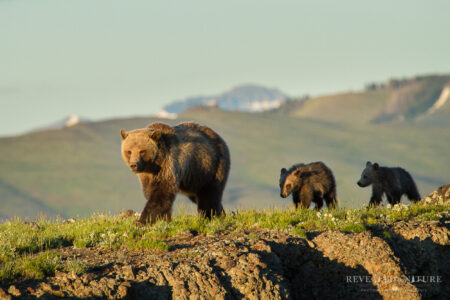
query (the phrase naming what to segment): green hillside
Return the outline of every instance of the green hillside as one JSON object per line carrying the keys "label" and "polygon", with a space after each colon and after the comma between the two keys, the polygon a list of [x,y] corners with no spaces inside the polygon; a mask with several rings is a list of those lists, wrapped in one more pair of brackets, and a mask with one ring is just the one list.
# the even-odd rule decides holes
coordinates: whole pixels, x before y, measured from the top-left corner
{"label": "green hillside", "polygon": [[387,102],[387,91],[369,91],[367,92],[352,92],[318,97],[309,99],[298,109],[292,110],[289,115],[295,117],[309,118],[332,122],[359,123],[368,123],[377,116]]}
{"label": "green hillside", "polygon": [[[450,130],[445,127],[428,127],[411,124],[361,124],[355,125],[303,118],[290,118],[283,115],[270,113],[254,114],[196,108],[184,113],[178,120],[164,121],[173,124],[189,119],[210,126],[222,135],[227,142],[231,151],[232,165],[230,179],[225,192],[224,205],[226,209],[246,208],[279,207],[292,205],[291,199],[281,199],[279,195],[278,180],[280,169],[299,162],[324,161],[334,172],[337,182],[338,197],[342,205],[348,207],[358,207],[368,202],[371,188],[362,189],[355,185],[367,160],[376,161],[383,165],[405,167],[417,181],[421,194],[425,195],[441,185],[450,181],[450,158],[447,151],[450,145]],[[66,217],[87,216],[93,212],[104,211],[115,212],[126,209],[142,210],[145,203],[137,177],[128,170],[120,155],[120,138],[119,131],[122,127],[127,130],[143,127],[158,119],[146,118],[130,118],[83,124],[61,130],[48,131],[0,139],[0,215],[4,217],[13,215],[33,217],[41,211],[51,216],[59,213]],[[193,210],[193,206],[187,201],[178,201],[176,210]]]}

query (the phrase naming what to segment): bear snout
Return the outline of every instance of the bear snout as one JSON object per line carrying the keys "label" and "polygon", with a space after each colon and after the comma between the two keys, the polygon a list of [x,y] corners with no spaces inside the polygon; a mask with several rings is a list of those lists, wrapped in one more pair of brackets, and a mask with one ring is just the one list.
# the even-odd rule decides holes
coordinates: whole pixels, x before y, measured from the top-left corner
{"label": "bear snout", "polygon": [[365,187],[369,185],[366,183],[364,183],[360,181],[359,182],[358,180],[357,185],[361,187]]}
{"label": "bear snout", "polygon": [[137,168],[137,164],[130,164],[129,166],[132,171],[137,171],[138,167]]}

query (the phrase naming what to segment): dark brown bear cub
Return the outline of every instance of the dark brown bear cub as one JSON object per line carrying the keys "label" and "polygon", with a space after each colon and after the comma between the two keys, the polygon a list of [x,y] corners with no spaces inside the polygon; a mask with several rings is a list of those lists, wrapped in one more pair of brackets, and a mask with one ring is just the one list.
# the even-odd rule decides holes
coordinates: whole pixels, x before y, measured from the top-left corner
{"label": "dark brown bear cub", "polygon": [[317,210],[322,209],[324,199],[328,208],[336,208],[337,203],[336,196],[336,186],[334,177],[331,170],[322,162],[315,162],[308,164],[297,164],[292,166],[289,170],[281,169],[280,180],[280,193],[281,197],[286,198],[292,193],[293,200],[295,207],[308,208],[312,202],[314,202]]}
{"label": "dark brown bear cub", "polygon": [[388,202],[392,205],[399,203],[403,194],[406,194],[410,200],[415,202],[421,199],[421,198],[414,181],[410,174],[404,169],[397,167],[393,168],[381,167],[376,163],[373,164],[368,160],[366,167],[363,171],[360,180],[356,183],[361,187],[366,187],[372,184],[372,195],[368,206],[378,206],[381,202],[383,193],[386,194]]}
{"label": "dark brown bear cub", "polygon": [[170,220],[174,200],[177,192],[187,195],[197,206],[199,214],[208,218],[223,212],[222,202],[222,196],[228,176],[230,167],[230,157],[228,147],[222,138],[210,128],[193,123],[182,123],[173,127],[163,123],[153,123],[146,128],[133,130],[128,132],[121,130],[122,142],[122,157],[132,172],[136,173],[140,180],[143,192],[147,202],[139,221],[144,224],[148,222],[153,223],[158,219]]}

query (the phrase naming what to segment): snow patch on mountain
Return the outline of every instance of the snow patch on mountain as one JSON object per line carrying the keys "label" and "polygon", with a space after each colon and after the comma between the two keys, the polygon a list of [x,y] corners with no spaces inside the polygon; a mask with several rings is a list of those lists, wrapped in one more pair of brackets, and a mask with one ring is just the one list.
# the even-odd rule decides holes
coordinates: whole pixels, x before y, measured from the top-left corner
{"label": "snow patch on mountain", "polygon": [[72,115],[68,117],[65,123],[65,127],[70,127],[78,124],[81,123],[81,119],[80,116],[76,115]]}
{"label": "snow patch on mountain", "polygon": [[174,102],[164,107],[157,115],[164,118],[174,118],[180,113],[192,107],[197,106],[216,107],[223,110],[233,111],[254,112],[260,112],[278,108],[281,104],[287,100],[287,96],[277,89],[272,89],[256,85],[242,85],[234,88],[221,94],[212,96],[202,96],[189,98],[185,100]]}
{"label": "snow patch on mountain", "polygon": [[442,91],[439,97],[433,105],[427,112],[429,114],[431,114],[435,112],[440,108],[447,102],[450,97],[450,86],[446,86]]}

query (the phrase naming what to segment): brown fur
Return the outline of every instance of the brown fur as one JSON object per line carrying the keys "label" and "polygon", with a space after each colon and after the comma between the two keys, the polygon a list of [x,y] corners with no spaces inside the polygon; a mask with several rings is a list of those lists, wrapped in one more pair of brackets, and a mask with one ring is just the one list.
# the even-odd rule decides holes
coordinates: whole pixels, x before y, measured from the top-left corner
{"label": "brown fur", "polygon": [[314,202],[317,210],[322,209],[324,199],[328,208],[336,208],[337,203],[336,196],[336,184],[331,170],[322,162],[314,162],[306,165],[302,164],[293,165],[289,170],[281,169],[280,180],[280,196],[286,198],[292,193],[293,200],[295,207],[308,208],[312,202]]}
{"label": "brown fur", "polygon": [[170,220],[173,202],[177,193],[180,192],[186,195],[197,204],[199,214],[209,218],[224,211],[221,203],[223,191],[228,177],[230,165],[230,159],[228,147],[221,137],[210,128],[193,123],[182,123],[173,127],[163,123],[154,123],[143,129],[138,129],[128,132],[121,130],[122,140],[122,155],[129,168],[138,175],[147,203],[141,215],[140,223],[154,222],[160,218]]}

